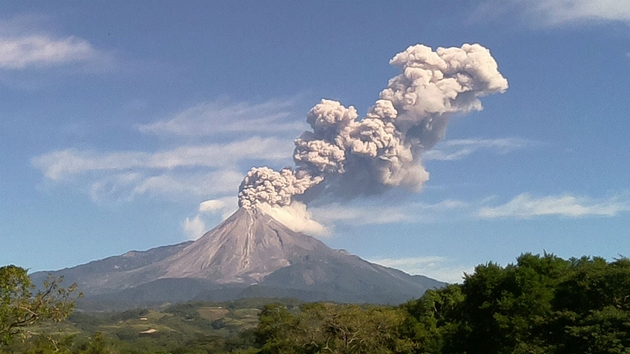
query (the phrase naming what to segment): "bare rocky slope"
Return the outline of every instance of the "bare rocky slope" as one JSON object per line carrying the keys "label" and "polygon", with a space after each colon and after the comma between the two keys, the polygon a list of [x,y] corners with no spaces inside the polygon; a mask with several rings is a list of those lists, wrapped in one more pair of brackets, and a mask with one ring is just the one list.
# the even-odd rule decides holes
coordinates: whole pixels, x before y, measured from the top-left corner
{"label": "bare rocky slope", "polygon": [[198,300],[220,301],[245,297],[293,297],[308,301],[329,301],[367,303],[400,303],[420,296],[429,288],[442,287],[444,283],[422,276],[412,276],[401,271],[374,264],[341,250],[333,250],[314,237],[292,231],[271,217],[257,210],[241,209],[196,241],[151,249],[147,251],[132,251],[124,254],[53,272],[38,272],[31,275],[36,284],[41,283],[48,273],[65,277],[64,284],[77,283],[84,296],[79,303],[79,307],[99,309],[145,306],[167,302]]}

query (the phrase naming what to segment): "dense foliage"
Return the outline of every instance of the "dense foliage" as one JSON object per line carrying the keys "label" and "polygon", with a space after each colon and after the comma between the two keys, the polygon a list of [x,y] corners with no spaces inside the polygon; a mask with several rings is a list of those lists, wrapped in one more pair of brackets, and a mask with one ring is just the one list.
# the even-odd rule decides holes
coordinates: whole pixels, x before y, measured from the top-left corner
{"label": "dense foliage", "polygon": [[512,353],[630,353],[630,260],[624,258],[609,263],[601,258],[587,258],[564,260],[556,256],[524,254],[517,259],[517,263],[502,267],[493,263],[477,266],[473,274],[465,276],[463,283],[428,291],[419,299],[396,308],[368,307],[316,304],[303,306],[300,313],[292,314],[280,306],[267,306],[261,314],[261,320],[256,333],[261,353]]}
{"label": "dense foliage", "polygon": [[410,302],[404,306],[410,315],[408,333],[417,346],[416,352],[433,353],[630,353],[630,260],[623,258],[610,263],[600,258],[586,258],[565,260],[552,255],[541,256],[526,254],[519,257],[516,264],[501,267],[492,263],[476,267],[474,274],[466,276],[462,285],[452,285],[444,289],[428,291],[420,300]]}
{"label": "dense foliage", "polygon": [[[0,346],[0,353],[323,353],[524,353],[630,353],[630,260],[624,258],[608,262],[601,258],[562,259],[553,255],[523,254],[514,263],[504,267],[493,263],[477,266],[473,274],[466,275],[462,283],[428,291],[420,298],[399,306],[357,305],[287,301],[269,304],[267,299],[250,299],[224,303],[183,303],[160,309],[136,309],[118,313],[74,313],[54,335],[34,336],[29,341]],[[143,335],[148,328],[156,329],[151,334]],[[34,328],[44,333],[42,325]]]}
{"label": "dense foliage", "polygon": [[72,311],[74,307],[75,284],[66,289],[59,285],[63,279],[50,277],[43,283],[43,290],[33,294],[34,287],[25,269],[12,265],[0,267],[0,346],[8,344],[17,336],[25,337],[29,333],[25,330],[43,320],[49,320],[57,322],[64,320]]}
{"label": "dense foliage", "polygon": [[280,305],[272,305],[265,307],[260,316],[260,322],[256,331],[257,344],[261,347],[260,353],[374,353],[409,352],[413,345],[409,338],[404,338],[399,331],[406,317],[405,313],[401,309],[371,306],[363,307],[356,305],[338,305],[319,303],[301,305],[300,312],[294,315]]}

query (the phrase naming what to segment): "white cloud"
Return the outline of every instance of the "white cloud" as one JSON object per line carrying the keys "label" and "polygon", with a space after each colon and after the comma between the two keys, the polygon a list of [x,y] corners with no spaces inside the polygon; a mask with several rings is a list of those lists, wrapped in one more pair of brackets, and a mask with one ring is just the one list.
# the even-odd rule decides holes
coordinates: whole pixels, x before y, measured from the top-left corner
{"label": "white cloud", "polygon": [[87,40],[73,36],[69,36],[64,38],[54,38],[48,35],[42,34],[34,34],[22,36],[13,36],[4,34],[0,32],[0,69],[4,69],[17,70],[31,67],[40,68],[44,68],[69,64],[85,63],[106,62],[112,59],[110,54],[95,49]]}
{"label": "white cloud", "polygon": [[[170,134],[173,140],[169,144],[172,148],[155,151],[104,151],[69,148],[49,152],[32,158],[31,163],[46,176],[44,187],[63,184],[82,190],[96,203],[129,202],[140,196],[163,198],[184,202],[211,199],[201,203],[195,215],[187,218],[181,223],[184,233],[191,239],[198,238],[206,230],[206,226],[226,218],[236,210],[238,188],[248,168],[253,165],[283,165],[291,163],[292,139],[298,126],[287,121],[288,109],[293,103],[273,100],[262,104],[255,105],[243,103],[235,104],[220,103],[202,104],[185,111],[169,121],[140,127],[140,133]],[[231,137],[222,134],[215,139],[222,142],[191,144],[191,136],[207,137],[220,132],[239,131],[262,130],[266,134],[240,139],[235,134]]]}
{"label": "white cloud", "polygon": [[[139,195],[148,195],[180,199],[190,197],[213,198],[236,194],[246,169],[253,165],[286,165],[291,163],[291,154],[295,133],[288,134],[289,130],[294,130],[298,128],[287,120],[289,107],[294,104],[290,101],[271,100],[265,103],[255,105],[244,103],[231,104],[218,102],[202,104],[186,110],[169,121],[141,126],[140,131],[144,133],[170,134],[175,140],[169,143],[175,147],[156,151],[112,151],[82,150],[71,148],[52,151],[32,158],[31,163],[42,172],[49,182],[70,184],[83,187],[94,201],[121,200],[130,200]],[[191,135],[206,136],[221,133],[217,138],[222,143],[191,144]],[[227,137],[224,132],[239,130],[247,131],[262,130],[264,136],[250,136],[240,140],[238,136]]]}
{"label": "white cloud", "polygon": [[237,201],[237,197],[231,196],[219,199],[208,200],[200,203],[198,210],[197,215],[192,218],[186,218],[182,223],[183,230],[189,239],[193,240],[198,238],[208,231],[207,225],[209,220],[208,216],[212,216],[219,213],[222,221],[236,211]]}
{"label": "white cloud", "polygon": [[482,218],[504,218],[508,217],[521,218],[529,218],[540,216],[553,215],[571,217],[576,218],[590,216],[614,216],[622,212],[630,211],[630,202],[617,197],[601,200],[595,200],[585,197],[578,197],[569,195],[538,197],[533,197],[527,192],[516,197],[505,204],[494,207],[482,207],[477,215]]}
{"label": "white cloud", "polygon": [[122,173],[104,173],[77,181],[71,181],[73,186],[80,186],[83,182],[91,199],[96,202],[102,202],[114,200],[119,201],[130,201],[137,196],[148,195],[168,198],[174,200],[184,200],[188,198],[205,198],[212,196],[229,194],[236,195],[239,184],[243,177],[242,173],[228,169],[209,172],[205,171],[198,171],[171,173],[158,171],[156,175],[151,175],[146,171]]}
{"label": "white cloud", "polygon": [[474,270],[474,266],[469,266],[456,264],[452,261],[444,257],[434,256],[428,257],[414,257],[392,258],[381,258],[369,260],[372,262],[388,267],[399,269],[409,274],[416,275],[423,275],[434,279],[451,283],[459,283],[463,282],[464,273],[472,274]]}
{"label": "white cloud", "polygon": [[133,188],[132,195],[146,194],[172,196],[189,196],[206,197],[210,195],[225,194],[236,194],[240,183],[243,177],[241,173],[230,170],[220,170],[215,172],[205,173],[201,172],[187,173],[169,173],[146,177]]}
{"label": "white cloud", "polygon": [[287,158],[292,148],[292,142],[273,138],[264,138],[254,137],[249,139],[222,144],[212,144],[193,146],[183,146],[170,150],[151,153],[135,151],[127,151],[104,153],[93,151],[81,151],[74,149],[55,151],[38,156],[32,159],[32,164],[43,172],[46,177],[56,182],[72,176],[90,172],[107,171],[121,171],[145,169],[171,170],[177,168],[208,167],[220,167],[231,166],[245,159],[260,160],[283,160]]}
{"label": "white cloud", "polygon": [[543,26],[551,27],[584,22],[619,22],[630,25],[630,0],[513,0],[489,0],[481,4],[475,13],[474,17],[498,17],[509,13],[522,14],[534,27]]}
{"label": "white cloud", "polygon": [[12,18],[0,21],[0,69],[9,70],[21,70],[31,68],[47,68],[67,65],[90,64],[104,65],[111,64],[113,60],[113,54],[95,48],[88,40],[72,35],[55,35],[42,28],[50,19],[44,16],[26,15],[24,16],[16,16]]}
{"label": "white cloud", "polygon": [[202,103],[176,114],[173,118],[139,126],[140,132],[166,136],[194,137],[211,136],[227,133],[255,133],[256,135],[277,134],[281,132],[290,132],[293,137],[307,127],[303,121],[289,120],[291,113],[290,109],[293,105],[292,101],[271,100],[260,104],[238,103],[231,103],[224,100],[217,101]]}
{"label": "white cloud", "polygon": [[547,14],[549,23],[559,25],[579,21],[592,20],[620,21],[630,25],[630,0],[599,0],[595,1],[591,0],[528,0],[528,6],[538,14]]}
{"label": "white cloud", "polygon": [[265,213],[271,216],[276,220],[295,232],[302,232],[312,236],[326,237],[331,235],[328,229],[317,221],[312,218],[311,211],[307,210],[306,205],[300,202],[293,201],[290,205],[284,206],[272,206],[268,204],[262,204],[258,207]]}
{"label": "white cloud", "polygon": [[[170,149],[158,151],[120,151],[104,152],[93,150],[66,149],[53,151],[33,158],[31,162],[52,182],[79,185],[83,182],[91,198],[96,201],[115,200],[131,200],[134,196],[147,194],[180,199],[188,196],[205,198],[236,194],[245,171],[241,171],[242,166],[248,167],[252,164],[289,163],[293,144],[293,133],[289,139],[281,136],[286,134],[290,124],[281,120],[288,116],[287,109],[292,103],[273,100],[259,105],[241,103],[232,105],[215,103],[199,105],[185,111],[169,122],[140,127],[142,132],[168,133],[169,131],[182,141],[180,145]],[[247,127],[241,129],[260,129],[276,136],[261,137],[257,136],[220,143],[190,145],[189,135],[196,131],[202,136],[229,130],[236,130],[240,126]]]}
{"label": "white cloud", "polygon": [[209,213],[215,212],[221,210],[226,207],[226,203],[222,200],[218,199],[213,199],[215,200],[208,200],[201,203],[200,204],[199,208],[199,212],[211,212]]}
{"label": "white cloud", "polygon": [[523,219],[541,216],[558,216],[576,218],[592,216],[615,216],[624,212],[630,212],[630,199],[625,195],[619,195],[605,199],[596,199],[569,195],[537,197],[524,193],[501,205],[497,205],[495,196],[485,198],[481,200],[468,202],[448,199],[434,204],[415,202],[392,205],[379,204],[373,200],[368,201],[363,200],[346,204],[333,203],[310,208],[313,218],[325,225],[330,231],[337,225],[360,226],[371,225],[413,223],[436,223],[448,221],[467,219],[519,218]]}
{"label": "white cloud", "polygon": [[481,150],[487,150],[499,154],[503,154],[535,144],[535,142],[519,138],[502,138],[500,139],[470,139],[448,140],[438,143],[434,149],[428,151],[423,154],[423,160],[442,160],[446,161],[453,160],[458,160]]}
{"label": "white cloud", "polygon": [[468,204],[462,201],[448,199],[435,204],[419,203],[404,203],[396,205],[389,205],[375,204],[367,205],[362,201],[361,205],[351,204],[345,204],[333,203],[322,206],[310,208],[314,218],[328,225],[339,223],[350,225],[368,225],[402,223],[425,222],[437,222],[445,219],[455,211],[468,207]]}
{"label": "white cloud", "polygon": [[190,240],[196,240],[204,234],[206,230],[205,223],[201,219],[199,215],[198,215],[192,219],[186,218],[182,225],[184,230],[186,234]]}
{"label": "white cloud", "polygon": [[[430,223],[451,220],[468,216],[473,206],[463,201],[448,199],[434,204],[420,203],[402,203],[396,206],[375,204],[375,200],[364,200],[349,204],[329,203],[323,206],[311,207],[307,209],[303,203],[294,201],[290,206],[280,207],[271,207],[263,205],[263,211],[296,232],[303,232],[309,235],[324,238],[334,235],[335,225],[363,226],[369,225],[412,223]],[[199,205],[199,209],[195,218],[200,217],[204,221],[204,215],[210,216],[219,214],[223,220],[236,211],[237,200],[235,192],[223,198],[204,201]]]}
{"label": "white cloud", "polygon": [[234,192],[228,196],[218,199],[214,199],[205,201],[200,204],[198,210],[199,214],[219,214],[223,220],[228,217],[236,211],[238,207],[238,201]]}
{"label": "white cloud", "polygon": [[311,208],[311,211],[317,220],[330,224],[338,222],[351,225],[362,225],[385,224],[405,222],[410,222],[410,215],[404,212],[404,208],[400,207],[377,207],[379,206],[364,207],[345,205],[335,203],[324,206]]}

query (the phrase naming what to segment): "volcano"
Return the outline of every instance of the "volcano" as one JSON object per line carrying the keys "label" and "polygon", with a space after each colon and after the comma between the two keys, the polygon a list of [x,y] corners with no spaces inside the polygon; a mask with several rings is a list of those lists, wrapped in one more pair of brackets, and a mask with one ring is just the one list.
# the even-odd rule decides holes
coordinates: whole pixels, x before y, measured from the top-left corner
{"label": "volcano", "polygon": [[222,301],[246,297],[292,297],[307,301],[329,301],[359,303],[383,303],[396,304],[421,296],[427,289],[444,286],[441,282],[422,276],[412,276],[401,271],[368,262],[343,250],[331,249],[316,238],[291,230],[257,208],[249,209],[241,208],[231,216],[196,241],[155,248],[147,251],[132,251],[124,254],[53,272],[36,272],[32,276],[34,283],[41,283],[46,275],[65,276],[64,284],[76,283],[85,296],[79,303],[79,307],[115,308],[194,300]]}
{"label": "volcano", "polygon": [[249,209],[241,208],[221,224],[181,251],[158,264],[167,272],[161,278],[200,278],[223,284],[259,284],[269,275],[279,269],[303,262],[313,255],[322,258],[332,257],[338,252],[331,249],[315,238],[292,231],[271,217],[262,213],[257,209]]}

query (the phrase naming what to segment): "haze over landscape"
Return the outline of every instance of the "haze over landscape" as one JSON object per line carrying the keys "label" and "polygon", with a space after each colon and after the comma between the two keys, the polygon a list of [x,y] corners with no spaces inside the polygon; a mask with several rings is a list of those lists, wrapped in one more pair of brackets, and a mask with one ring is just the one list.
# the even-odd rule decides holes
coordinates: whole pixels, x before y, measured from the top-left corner
{"label": "haze over landscape", "polygon": [[[241,207],[259,207],[290,228],[318,237],[327,245],[383,265],[453,283],[477,264],[495,261],[506,265],[522,252],[553,253],[563,257],[594,255],[609,258],[629,255],[630,215],[628,114],[630,106],[630,0],[602,2],[542,0],[538,1],[406,2],[393,6],[384,3],[188,2],[185,7],[175,3],[0,3],[0,162],[0,220],[3,230],[0,264],[17,264],[33,271],[59,269],[128,252],[195,240]],[[266,181],[277,186],[271,194]]]}

